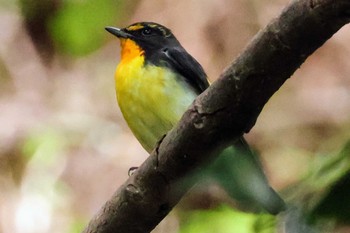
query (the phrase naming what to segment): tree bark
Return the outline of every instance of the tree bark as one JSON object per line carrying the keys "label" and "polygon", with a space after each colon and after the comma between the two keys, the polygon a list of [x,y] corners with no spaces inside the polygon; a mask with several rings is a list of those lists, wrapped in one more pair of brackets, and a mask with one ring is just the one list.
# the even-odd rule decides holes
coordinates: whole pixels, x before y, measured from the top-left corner
{"label": "tree bark", "polygon": [[204,93],[199,96],[184,115],[178,125],[165,136],[151,155],[137,170],[116,192],[111,199],[107,201],[100,211],[90,222],[84,232],[91,233],[133,232],[138,233],[150,232],[171,210],[181,198],[196,181],[196,179],[183,179],[215,157],[218,151],[231,144],[254,126],[258,116],[269,99],[308,57],[344,25],[350,21],[350,0],[298,0],[290,3],[276,19],[272,20],[269,25],[257,34],[241,54]]}

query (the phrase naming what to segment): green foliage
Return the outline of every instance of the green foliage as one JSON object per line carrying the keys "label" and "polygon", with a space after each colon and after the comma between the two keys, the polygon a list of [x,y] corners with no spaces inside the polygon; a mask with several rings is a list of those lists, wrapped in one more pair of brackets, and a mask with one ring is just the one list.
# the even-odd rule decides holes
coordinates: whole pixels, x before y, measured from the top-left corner
{"label": "green foliage", "polygon": [[35,155],[38,160],[39,164],[50,164],[55,162],[57,158],[57,154],[59,154],[64,148],[67,143],[66,138],[62,133],[54,129],[46,129],[46,130],[34,133],[27,138],[23,147],[23,155],[30,159]]}
{"label": "green foliage", "polygon": [[[3,8],[13,8],[13,10],[16,6],[16,1],[10,0],[0,0],[0,7]],[[19,0],[21,1],[23,0]]]}
{"label": "green foliage", "polygon": [[70,227],[69,232],[70,233],[81,233],[84,229],[86,226],[86,220],[78,219],[74,219],[74,221]]}
{"label": "green foliage", "polygon": [[123,10],[123,1],[119,0],[101,0],[97,1],[93,0],[77,1],[70,1],[66,0],[58,12],[53,18],[49,25],[53,39],[60,50],[74,56],[82,56],[94,51],[100,47],[106,38],[106,34],[104,28],[109,25],[114,24],[119,17]]}
{"label": "green foliage", "polygon": [[192,211],[186,215],[186,222],[181,226],[180,233],[213,233],[211,232],[220,233],[270,233],[275,232],[276,222],[277,222],[275,217],[270,215],[262,214],[251,214],[237,211],[229,207],[224,206],[217,209],[212,210],[208,210]]}
{"label": "green foliage", "polygon": [[313,216],[332,218],[347,224],[350,224],[350,188],[350,140],[343,148],[339,154],[328,161],[325,166],[316,173],[320,178],[318,179],[319,185],[323,185],[324,193],[324,194],[320,199],[313,211]]}
{"label": "green foliage", "polygon": [[350,216],[350,212],[349,208],[350,204],[350,199],[348,198],[350,194],[349,185],[350,187],[350,141],[348,141],[340,152],[336,154],[331,154],[319,157],[314,163],[307,176],[299,183],[294,186],[290,187],[284,191],[287,197],[293,205],[299,205],[310,223],[314,225],[319,225],[324,229],[324,225],[335,224],[336,222],[349,223]]}

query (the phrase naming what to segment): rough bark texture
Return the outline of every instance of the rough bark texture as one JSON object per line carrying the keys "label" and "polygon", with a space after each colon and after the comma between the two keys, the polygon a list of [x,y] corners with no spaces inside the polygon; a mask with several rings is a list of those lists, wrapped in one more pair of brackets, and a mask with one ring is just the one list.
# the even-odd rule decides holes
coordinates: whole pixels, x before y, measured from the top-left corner
{"label": "rough bark texture", "polygon": [[141,166],[116,192],[91,221],[84,231],[85,233],[140,232],[150,232],[169,212],[194,183],[197,179],[187,179],[185,183],[183,179],[196,169],[200,168],[204,162],[214,158],[215,154],[224,147],[252,128],[257,118],[267,101],[309,56],[343,26],[350,21],[350,0],[297,0],[288,5],[280,16],[274,20],[253,39],[241,55],[225,70],[221,76],[210,88],[197,98],[195,102],[184,115],[181,121],[159,144],[152,154]]}

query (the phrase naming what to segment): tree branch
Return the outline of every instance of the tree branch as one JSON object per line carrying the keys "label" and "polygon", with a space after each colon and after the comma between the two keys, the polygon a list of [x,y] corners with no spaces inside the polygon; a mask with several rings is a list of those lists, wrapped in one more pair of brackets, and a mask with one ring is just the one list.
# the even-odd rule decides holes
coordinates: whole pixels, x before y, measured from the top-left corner
{"label": "tree branch", "polygon": [[311,54],[324,43],[345,24],[350,21],[350,0],[298,0],[292,2],[285,10],[264,29],[257,34],[244,51],[224,72],[217,81],[212,84],[210,88],[198,97],[194,103],[184,115],[179,123],[159,144],[152,154],[126,182],[120,187],[109,201],[104,205],[99,213],[93,218],[84,232],[88,233],[135,232],[150,232],[169,212],[194,183],[196,179],[188,180],[180,185],[182,179],[198,168],[205,162],[214,158],[217,152],[251,129],[264,106],[269,99],[306,59]]}

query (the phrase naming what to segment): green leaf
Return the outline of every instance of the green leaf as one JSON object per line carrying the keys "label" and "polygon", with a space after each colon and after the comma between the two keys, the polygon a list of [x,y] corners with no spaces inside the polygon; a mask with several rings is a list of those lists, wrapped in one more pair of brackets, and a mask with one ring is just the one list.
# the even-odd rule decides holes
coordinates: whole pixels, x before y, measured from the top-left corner
{"label": "green leaf", "polygon": [[56,157],[60,151],[64,149],[67,143],[66,138],[62,133],[57,130],[49,128],[43,131],[37,132],[34,133],[27,138],[23,146],[23,154],[27,159],[31,159],[35,155],[39,163],[44,164],[51,164],[56,161]]}
{"label": "green leaf", "polygon": [[97,1],[93,0],[75,1],[67,1],[63,1],[63,5],[58,12],[53,18],[49,25],[50,31],[55,42],[58,48],[65,53],[75,56],[82,56],[92,52],[101,46],[106,37],[105,26],[114,24],[119,17],[124,7],[124,1],[118,0],[101,0]]}
{"label": "green leaf", "polygon": [[307,216],[308,222],[317,225],[333,224],[337,222],[341,222],[350,224],[350,201],[349,197],[350,193],[350,140],[343,147],[341,151],[336,154],[330,154],[318,157],[318,158],[313,164],[308,174],[301,182],[290,187],[283,191],[288,197],[291,203],[302,208],[305,216]]}
{"label": "green leaf", "polygon": [[247,213],[240,212],[229,207],[224,206],[214,210],[208,210],[192,211],[186,214],[186,222],[182,225],[180,229],[180,233],[238,233],[270,233],[275,232],[275,228],[277,223],[276,218],[270,215],[264,214],[259,214],[259,215]]}
{"label": "green leaf", "polygon": [[350,140],[344,147],[338,155],[320,171],[324,175],[328,176],[327,182],[323,185],[328,185],[328,189],[314,209],[312,215],[325,218],[330,218],[335,219],[343,223],[350,224],[350,185]]}

